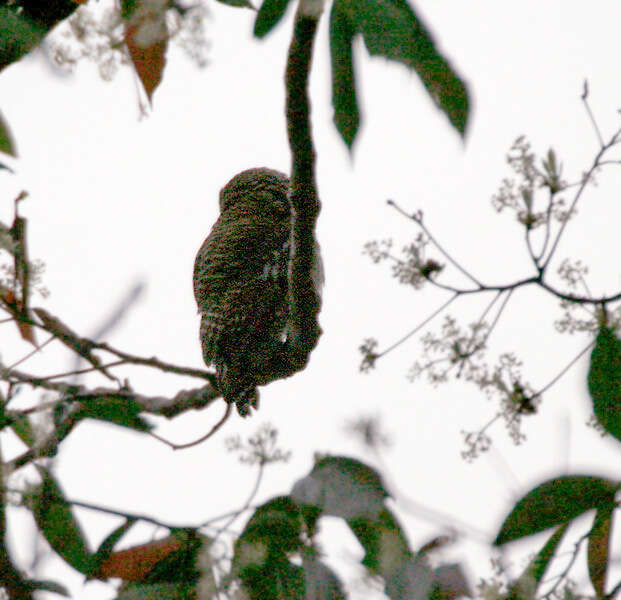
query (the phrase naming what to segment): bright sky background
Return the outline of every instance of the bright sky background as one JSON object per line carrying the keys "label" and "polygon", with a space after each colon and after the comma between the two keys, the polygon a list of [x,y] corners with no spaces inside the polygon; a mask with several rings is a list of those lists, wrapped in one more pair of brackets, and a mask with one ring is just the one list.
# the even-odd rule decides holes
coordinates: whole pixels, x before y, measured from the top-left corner
{"label": "bright sky background", "polygon": [[[247,421],[234,416],[216,437],[196,448],[176,453],[149,437],[91,423],[81,425],[62,445],[54,470],[70,498],[149,515],[171,523],[195,524],[244,504],[256,474],[223,450],[225,436],[249,436],[265,421],[278,427],[281,445],[293,451],[291,462],[267,469],[257,502],[286,492],[311,469],[314,451],[353,455],[377,465],[404,496],[455,518],[453,525],[469,524],[493,538],[504,515],[518,496],[546,478],[566,471],[618,476],[619,447],[583,425],[589,415],[585,359],[546,394],[538,417],[526,421],[527,444],[513,448],[501,425],[492,430],[496,449],[470,465],[461,460],[461,429],[477,429],[493,416],[497,407],[464,383],[433,388],[406,380],[407,369],[419,354],[418,336],[389,354],[369,376],[358,373],[361,339],[376,335],[384,348],[415,327],[448,296],[429,290],[418,292],[397,285],[386,265],[375,266],[360,252],[365,241],[395,236],[399,248],[418,232],[384,202],[391,197],[407,210],[423,209],[428,227],[462,263],[487,282],[508,282],[531,274],[521,229],[510,214],[495,214],[489,200],[509,171],[504,157],[514,138],[524,133],[540,155],[553,145],[571,182],[579,178],[597,152],[597,140],[580,99],[584,78],[589,80],[591,106],[606,139],[619,126],[621,99],[618,41],[621,5],[611,0],[586,5],[576,0],[509,3],[444,1],[415,3],[442,50],[469,84],[474,106],[465,146],[428,98],[416,76],[400,66],[370,57],[359,42],[355,61],[364,122],[351,157],[332,126],[326,13],[321,20],[310,87],[322,209],[318,232],[326,270],[321,339],[305,372],[263,389],[260,411]],[[292,9],[274,33],[261,43],[250,37],[254,14],[213,3],[205,29],[211,44],[208,67],[199,71],[174,45],[150,117],[139,121],[134,76],[129,68],[122,69],[111,83],[101,81],[94,66],[86,63],[72,76],[57,76],[40,55],[26,58],[0,74],[1,108],[19,145],[18,176],[1,175],[0,220],[11,223],[14,198],[22,188],[31,193],[20,209],[29,220],[30,257],[44,259],[49,300],[33,299],[83,335],[90,336],[134,285],[142,281],[147,289],[106,341],[126,352],[202,368],[191,278],[194,256],[216,217],[218,189],[236,172],[255,166],[290,169],[285,133],[283,71],[292,22]],[[540,389],[588,343],[587,337],[556,335],[551,321],[561,316],[555,302],[533,289],[516,294],[492,340],[492,351],[514,350],[525,361],[524,378]],[[621,285],[618,267],[619,174],[609,170],[587,194],[556,255],[580,258],[591,267],[593,294],[615,293]],[[343,525],[326,523],[325,547],[358,599],[365,587],[355,582],[361,549]],[[380,464],[343,430],[346,423],[362,415],[378,415],[393,442]],[[158,434],[182,443],[198,437],[220,418],[224,406],[162,422]],[[124,372],[139,393],[168,396],[201,382],[133,368]],[[473,583],[489,572],[485,546],[467,531],[444,558],[464,562]],[[73,368],[69,353],[55,343],[20,368],[49,375]],[[415,548],[445,529],[412,513],[398,500],[395,507]],[[21,557],[32,559],[33,528],[25,511],[16,511],[12,534]],[[79,511],[94,547],[119,521]],[[2,359],[7,365],[29,351],[5,324],[2,328]],[[75,596],[84,600],[112,598],[110,587],[73,578]],[[457,305],[465,324],[476,320],[488,299],[480,296]],[[64,566],[48,561],[38,573],[68,581]],[[149,539],[152,528],[136,528],[135,543]],[[522,546],[512,572],[522,571],[526,550]],[[583,556],[576,572],[584,577]]]}

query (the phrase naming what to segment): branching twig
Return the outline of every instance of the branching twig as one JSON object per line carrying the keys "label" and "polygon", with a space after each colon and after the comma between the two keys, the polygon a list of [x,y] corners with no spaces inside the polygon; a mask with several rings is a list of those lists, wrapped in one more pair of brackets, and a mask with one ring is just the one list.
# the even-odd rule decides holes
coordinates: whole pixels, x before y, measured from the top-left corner
{"label": "branching twig", "polygon": [[415,213],[411,215],[408,214],[402,209],[392,200],[387,200],[388,204],[392,206],[404,216],[416,222],[429,239],[448,260],[471,281],[480,287],[482,286],[481,282],[463,267],[448,253],[430,233],[423,221],[422,213]]}

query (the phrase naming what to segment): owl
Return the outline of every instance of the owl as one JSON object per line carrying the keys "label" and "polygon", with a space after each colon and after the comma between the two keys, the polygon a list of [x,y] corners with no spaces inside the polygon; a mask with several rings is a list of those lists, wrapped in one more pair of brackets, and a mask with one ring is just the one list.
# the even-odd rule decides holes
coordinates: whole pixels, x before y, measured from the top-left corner
{"label": "owl", "polygon": [[288,277],[290,224],[290,207],[287,195],[289,180],[283,173],[266,168],[253,168],[237,174],[219,192],[220,215],[196,256],[193,279],[194,293],[201,319],[200,338],[204,363],[215,366],[218,386],[226,402],[235,403],[242,417],[248,414],[251,406],[256,407],[258,398],[256,386],[260,373],[263,377],[270,361],[285,339],[288,313]]}

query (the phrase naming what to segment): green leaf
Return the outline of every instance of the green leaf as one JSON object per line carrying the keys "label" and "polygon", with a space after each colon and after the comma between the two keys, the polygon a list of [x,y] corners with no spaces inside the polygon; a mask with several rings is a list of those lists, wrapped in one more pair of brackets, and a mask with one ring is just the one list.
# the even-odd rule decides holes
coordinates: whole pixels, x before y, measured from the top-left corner
{"label": "green leaf", "polygon": [[35,442],[35,436],[28,418],[26,415],[20,415],[11,423],[11,427],[20,440],[29,447],[33,446]]}
{"label": "green leaf", "polygon": [[607,479],[592,476],[572,475],[553,479],[542,484],[530,491],[517,503],[504,522],[494,544],[499,545],[534,534],[557,525],[566,523],[588,511],[610,503],[618,487],[615,483]]}
{"label": "green leaf", "polygon": [[279,496],[258,507],[235,544],[233,563],[233,573],[240,578],[252,600],[278,600],[284,597],[294,599],[304,600],[304,570],[289,561],[289,555],[300,550],[303,544],[301,539],[302,521],[299,507],[288,496]]}
{"label": "green leaf", "polygon": [[318,507],[325,514],[348,519],[363,517],[374,518],[384,510],[384,500],[388,495],[383,485],[380,475],[373,469],[360,461],[346,457],[328,456],[317,461],[309,475],[296,483],[292,491],[291,498],[300,505],[312,505]]}
{"label": "green leaf", "polygon": [[75,413],[74,418],[77,420],[88,418],[104,421],[139,431],[149,431],[154,427],[147,420],[140,416],[143,407],[135,401],[127,396],[110,394],[104,397],[87,398],[80,400],[82,405],[80,409]]}
{"label": "green leaf", "polygon": [[556,529],[541,550],[534,557],[520,576],[509,589],[508,600],[531,600],[535,598],[537,590],[553,557],[560,542],[569,526],[569,521]]}
{"label": "green leaf", "polygon": [[123,19],[128,20],[132,17],[142,0],[121,0],[121,15]]}
{"label": "green leaf", "polygon": [[12,8],[0,7],[0,64],[7,65],[17,60],[37,45],[45,33],[41,28],[36,26],[22,13],[18,13],[15,6]]}
{"label": "green leaf", "polygon": [[355,33],[361,33],[369,53],[400,62],[416,72],[436,105],[447,115],[451,124],[463,137],[465,133],[469,111],[469,101],[467,87],[457,75],[449,63],[436,49],[434,40],[422,22],[413,11],[406,0],[336,0],[332,10],[337,11],[348,20]]}
{"label": "green leaf", "polygon": [[[281,496],[272,499],[256,509],[236,543],[235,559],[243,561],[237,565],[242,569],[246,563],[246,557],[243,545],[248,544],[253,545],[252,553],[259,547],[269,553],[278,553],[284,555],[297,550],[301,543],[300,538],[302,531],[302,522],[299,507],[287,496]],[[252,554],[249,561],[254,562]]]}
{"label": "green leaf", "polygon": [[255,37],[262,38],[274,28],[280,21],[284,15],[290,0],[264,0],[258,13],[255,21],[254,30]]}
{"label": "green leaf", "polygon": [[596,594],[596,598],[603,598],[605,593],[605,583],[609,557],[609,549],[612,519],[613,512],[615,508],[614,502],[611,503],[598,509],[596,513],[593,525],[588,540],[587,562],[588,566],[589,576]]}
{"label": "green leaf", "polygon": [[236,8],[249,8],[255,11],[255,7],[247,0],[216,0],[219,2],[226,5]]}
{"label": "green leaf", "polygon": [[334,115],[333,120],[337,129],[347,146],[351,148],[359,127],[360,117],[355,86],[355,76],[353,63],[352,42],[355,31],[345,14],[341,11],[339,2],[335,2],[332,6],[330,17],[330,45],[332,76],[332,102],[334,109]]}
{"label": "green leaf", "polygon": [[0,152],[10,155],[17,158],[17,153],[15,144],[9,127],[1,113],[0,114]]}
{"label": "green leaf", "polygon": [[606,431],[621,441],[621,341],[615,335],[612,329],[606,326],[602,326],[598,334],[594,348],[591,355],[591,362],[588,377],[588,385],[593,404],[594,413],[598,421]]}
{"label": "green leaf", "polygon": [[42,467],[36,466],[43,480],[34,494],[31,508],[36,522],[43,535],[53,550],[71,566],[78,571],[86,575],[91,572],[92,560],[85,537],[79,524],[74,517],[69,504],[65,499],[60,486],[50,472]]}
{"label": "green leaf", "polygon": [[188,600],[188,598],[194,598],[196,594],[195,585],[182,583],[160,583],[158,584],[132,584],[124,586],[116,598],[116,600]]}
{"label": "green leaf", "polygon": [[348,520],[347,523],[365,551],[365,555],[362,561],[363,565],[372,572],[385,578],[390,576],[393,568],[409,558],[411,554],[405,534],[394,516],[388,509],[384,508],[380,513],[372,518],[360,517]]}

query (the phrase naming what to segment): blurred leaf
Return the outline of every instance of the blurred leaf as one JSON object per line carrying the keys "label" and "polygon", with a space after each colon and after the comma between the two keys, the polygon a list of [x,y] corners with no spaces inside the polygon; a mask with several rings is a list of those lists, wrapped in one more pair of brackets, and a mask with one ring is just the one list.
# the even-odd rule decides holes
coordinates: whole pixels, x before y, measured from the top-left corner
{"label": "blurred leaf", "polygon": [[[0,152],[10,155],[17,158],[17,153],[15,144],[8,125],[0,112]],[[3,9],[0,9],[0,15],[2,14],[1,11]]]}
{"label": "blurred leaf", "polygon": [[35,436],[29,420],[27,416],[23,415],[15,418],[11,424],[11,427],[14,432],[24,444],[29,447],[32,447],[35,441]]}
{"label": "blurred leaf", "polygon": [[247,569],[240,573],[240,578],[243,583],[245,591],[249,600],[307,600],[305,585],[305,576],[304,569],[290,562],[281,556],[270,556],[266,563],[260,568]]}
{"label": "blurred leaf", "polygon": [[384,487],[380,476],[374,469],[355,459],[338,456],[328,456],[317,461],[309,475],[295,483],[291,497],[299,505],[315,505],[325,514],[348,519],[363,517],[374,517],[384,511],[384,500],[388,495]]}
{"label": "blurred leaf", "polygon": [[274,28],[280,21],[284,15],[290,0],[264,0],[259,10],[255,21],[254,30],[255,37],[262,38]]}
{"label": "blurred leaf", "polygon": [[[377,55],[400,62],[417,73],[435,104],[447,115],[451,124],[464,137],[469,111],[468,91],[465,85],[456,74],[449,63],[437,50],[432,37],[406,0],[336,0],[332,8],[331,33],[333,76],[333,98],[337,96],[335,66],[341,67],[337,52],[343,52],[343,47],[350,37],[349,31],[362,34],[367,49],[371,55]],[[335,104],[335,111],[350,110],[355,104],[355,97],[351,98],[351,85],[347,93],[348,103],[339,102],[340,109]],[[355,113],[347,115],[335,114],[335,123],[355,119]],[[350,61],[344,53],[344,65]],[[339,129],[347,144],[351,144]],[[349,28],[342,24],[343,20],[347,22]]]}
{"label": "blurred leaf", "polygon": [[540,551],[535,555],[521,575],[510,587],[508,596],[508,600],[531,600],[535,598],[537,590],[549,565],[555,554],[557,548],[569,526],[569,522],[566,523],[557,528]]}
{"label": "blurred leaf", "polygon": [[588,383],[589,391],[593,401],[593,408],[596,418],[606,431],[621,441],[621,341],[615,335],[612,329],[604,325],[600,329],[591,356],[591,363],[588,376]]}
{"label": "blurred leaf", "polygon": [[196,557],[205,538],[190,530],[179,530],[174,532],[168,537],[112,553],[98,565],[96,573],[97,578],[119,578],[126,582],[159,583],[185,582],[194,581],[199,577],[196,568]]}
{"label": "blurred leaf", "polygon": [[277,600],[281,598],[287,598],[304,600],[304,570],[290,562],[288,556],[301,548],[302,521],[299,508],[289,497],[281,496],[268,501],[257,509],[235,543],[233,563],[233,571],[242,581],[251,600]]}
{"label": "blurred leaf", "polygon": [[359,127],[360,117],[356,94],[352,42],[355,31],[345,14],[339,8],[340,4],[336,1],[332,6],[330,17],[330,46],[332,73],[332,102],[334,109],[333,120],[337,129],[347,146],[351,148]]}
{"label": "blurred leaf", "polygon": [[78,522],[74,517],[69,504],[66,500],[59,485],[49,471],[43,467],[37,466],[38,471],[43,481],[33,495],[31,508],[36,522],[43,535],[53,550],[71,566],[78,571],[86,575],[90,574],[92,566],[92,556],[90,552],[84,535]]}
{"label": "blurred leaf", "polygon": [[29,580],[28,582],[31,587],[35,590],[40,590],[49,592],[57,594],[65,597],[70,598],[70,594],[66,587],[56,582],[51,581],[39,580]]}
{"label": "blurred leaf", "polygon": [[195,584],[187,584],[179,582],[178,583],[140,584],[132,584],[124,587],[117,596],[115,600],[187,600],[196,596],[196,588]]}
{"label": "blurred leaf", "polygon": [[325,564],[313,556],[308,556],[304,555],[302,558],[302,567],[304,571],[305,581],[305,600],[345,600],[345,595],[342,584],[337,575]]}
{"label": "blurred leaf", "polygon": [[261,561],[263,554],[281,554],[285,556],[289,553],[297,550],[301,545],[302,521],[298,506],[287,496],[281,496],[272,499],[256,509],[240,536],[236,541],[234,562],[238,568],[243,569],[248,564],[254,564],[256,558]]}
{"label": "blurred leaf", "polygon": [[110,557],[115,545],[136,522],[136,519],[131,518],[127,518],[121,525],[113,530],[102,542],[96,551],[92,558],[93,564],[93,570],[96,574],[99,570],[99,566],[106,562]]}
{"label": "blurred leaf", "polygon": [[461,597],[474,597],[462,568],[460,564],[443,565],[435,569],[433,588],[428,600],[454,600]]}
{"label": "blurred leaf", "polygon": [[142,406],[132,399],[124,395],[118,395],[111,394],[104,396],[88,397],[78,396],[75,398],[81,402],[81,407],[74,415],[74,419],[77,420],[88,418],[109,422],[138,431],[149,431],[154,427],[147,420],[140,416],[140,412],[143,410]]}
{"label": "blurred leaf", "polygon": [[610,503],[618,487],[615,483],[607,479],[592,476],[572,475],[553,479],[542,484],[530,491],[517,503],[504,522],[494,544],[499,545],[534,534],[557,525],[566,523],[588,511]]}
{"label": "blurred leaf", "polygon": [[247,0],[216,0],[219,2],[226,5],[236,8],[249,8],[255,10],[254,6]]}
{"label": "blurred leaf", "polygon": [[603,598],[605,593],[605,583],[609,557],[609,548],[613,511],[616,509],[613,501],[609,505],[599,508],[596,513],[594,521],[588,540],[587,562],[588,566],[589,576],[596,594],[596,598]]}
{"label": "blurred leaf", "polygon": [[145,0],[136,0],[127,3],[124,13],[128,15],[125,24],[125,40],[130,56],[150,103],[155,90],[161,82],[166,61],[166,55],[168,39],[168,32],[166,22],[166,3],[156,3]]}
{"label": "blurred leaf", "polygon": [[347,522],[352,531],[366,552],[361,563],[372,572],[384,576],[388,573],[394,565],[398,565],[409,558],[411,554],[405,534],[393,515],[388,509],[384,508],[380,513],[372,518],[360,517],[348,520]]}
{"label": "blurred leaf", "polygon": [[142,0],[121,0],[120,6],[121,10],[121,15],[123,19],[128,20],[132,17]]}
{"label": "blurred leaf", "polygon": [[25,54],[38,44],[45,32],[39,27],[32,23],[23,12],[18,14],[16,7],[10,8],[4,6],[0,8],[0,66],[4,67],[18,60]]}
{"label": "blurred leaf", "polygon": [[392,600],[428,600],[433,589],[433,584],[435,579],[435,575],[433,571],[429,566],[424,558],[419,555],[417,556],[410,556],[397,563],[386,565],[386,569],[381,574],[385,584],[385,593]]}

